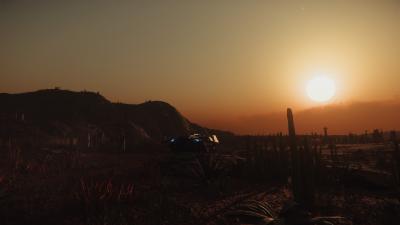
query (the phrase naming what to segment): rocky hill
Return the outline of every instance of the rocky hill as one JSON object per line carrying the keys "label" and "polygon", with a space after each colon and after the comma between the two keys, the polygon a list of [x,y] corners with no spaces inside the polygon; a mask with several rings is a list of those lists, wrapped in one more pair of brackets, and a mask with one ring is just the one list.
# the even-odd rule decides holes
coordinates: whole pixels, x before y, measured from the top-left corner
{"label": "rocky hill", "polygon": [[165,138],[173,136],[186,135],[193,133],[216,133],[220,135],[231,135],[230,133],[208,129],[192,123],[178,112],[175,108],[167,103],[159,101],[150,101],[140,104],[132,104],[112,103],[98,93],[84,91],[78,92],[56,89],[47,89],[29,93],[13,94],[0,94],[0,117],[1,121],[0,136],[3,144],[10,139],[22,139],[42,145],[58,145],[79,146],[89,148],[128,149],[144,143],[155,142],[162,142]]}

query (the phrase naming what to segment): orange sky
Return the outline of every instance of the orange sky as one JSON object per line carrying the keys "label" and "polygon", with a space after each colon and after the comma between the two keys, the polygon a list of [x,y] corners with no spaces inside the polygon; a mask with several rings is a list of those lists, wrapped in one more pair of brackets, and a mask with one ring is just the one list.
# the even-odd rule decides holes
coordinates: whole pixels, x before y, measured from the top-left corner
{"label": "orange sky", "polygon": [[[129,103],[138,103],[147,100],[163,100],[172,104],[193,121],[207,126],[248,132],[271,131],[271,126],[247,128],[243,125],[231,125],[242,119],[282,112],[289,106],[299,111],[312,107],[320,106],[308,99],[305,92],[305,83],[314,76],[324,74],[332,78],[337,83],[337,95],[330,103],[372,102],[392,100],[400,97],[400,2],[395,0],[333,1],[324,0],[260,1],[67,1],[17,1],[0,1],[0,92],[22,92],[59,86],[65,89],[98,91],[111,100]],[[338,132],[347,132],[347,127],[338,127]]]}

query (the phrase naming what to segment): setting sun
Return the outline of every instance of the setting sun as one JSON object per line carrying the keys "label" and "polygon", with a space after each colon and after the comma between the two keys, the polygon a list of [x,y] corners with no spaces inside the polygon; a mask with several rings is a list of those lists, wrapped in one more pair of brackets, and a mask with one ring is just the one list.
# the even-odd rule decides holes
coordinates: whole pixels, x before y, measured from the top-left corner
{"label": "setting sun", "polygon": [[335,82],[331,79],[327,77],[323,76],[319,76],[310,80],[307,84],[306,90],[307,94],[311,100],[318,102],[326,102],[330,100],[334,97],[336,90]]}

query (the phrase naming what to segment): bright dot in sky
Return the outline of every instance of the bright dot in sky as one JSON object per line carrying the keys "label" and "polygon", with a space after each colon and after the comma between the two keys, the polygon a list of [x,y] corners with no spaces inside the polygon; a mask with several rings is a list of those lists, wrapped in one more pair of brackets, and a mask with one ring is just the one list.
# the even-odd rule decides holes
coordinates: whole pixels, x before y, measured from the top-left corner
{"label": "bright dot in sky", "polygon": [[333,98],[335,94],[336,90],[335,82],[331,79],[325,76],[317,76],[312,79],[307,83],[306,90],[307,94],[313,101],[320,102],[326,102]]}

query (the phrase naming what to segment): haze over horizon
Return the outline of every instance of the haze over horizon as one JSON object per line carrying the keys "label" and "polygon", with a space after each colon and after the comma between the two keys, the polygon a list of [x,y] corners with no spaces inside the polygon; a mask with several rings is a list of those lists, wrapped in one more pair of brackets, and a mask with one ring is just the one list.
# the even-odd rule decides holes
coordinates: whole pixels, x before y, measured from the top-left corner
{"label": "haze over horizon", "polygon": [[[400,2],[392,0],[378,1],[320,1],[314,0],[300,1],[222,1],[216,2],[168,1],[27,1],[18,0],[14,1],[0,1],[0,92],[14,93],[31,91],[59,86],[64,89],[98,91],[113,102],[138,103],[148,100],[162,100],[171,104],[192,121],[208,127],[231,130],[238,133],[267,133],[282,129],[280,113],[291,107],[298,113],[298,128],[300,132],[319,131],[321,124],[331,127],[333,133],[359,132],[368,129],[400,129],[399,119],[400,71]],[[308,98],[305,89],[307,82],[318,74],[330,77],[336,83],[336,95],[327,103],[317,103]],[[323,107],[325,111],[310,118],[307,109]]]}

